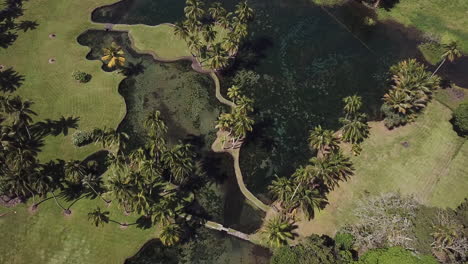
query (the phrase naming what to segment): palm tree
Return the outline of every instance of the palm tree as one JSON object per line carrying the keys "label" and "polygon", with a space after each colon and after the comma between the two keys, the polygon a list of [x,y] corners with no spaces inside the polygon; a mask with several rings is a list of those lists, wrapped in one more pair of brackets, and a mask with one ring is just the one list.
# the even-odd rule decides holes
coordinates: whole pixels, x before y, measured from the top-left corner
{"label": "palm tree", "polygon": [[237,52],[239,45],[237,39],[233,39],[229,37],[225,37],[227,38],[224,38],[222,44],[221,44],[223,49],[227,51],[230,56],[232,56]]}
{"label": "palm tree", "polygon": [[454,41],[453,41],[448,44],[444,45],[445,52],[442,55],[443,60],[437,68],[432,75],[432,76],[436,74],[437,71],[441,68],[444,63],[448,60],[451,62],[452,62],[463,55],[462,54],[460,50],[458,48],[458,43]]}
{"label": "palm tree", "polygon": [[82,162],[78,160],[72,160],[74,161],[70,161],[66,162],[64,168],[65,174],[67,181],[72,182],[70,183],[76,184],[81,183],[82,180],[86,172],[86,169]]}
{"label": "palm tree", "polygon": [[202,49],[202,44],[198,35],[190,35],[187,40],[187,45],[191,52],[194,57],[198,57],[200,53],[201,47]]}
{"label": "palm tree", "polygon": [[211,6],[208,10],[209,13],[213,19],[217,21],[220,17],[225,16],[227,12],[226,11],[223,7],[221,3],[217,2],[216,2],[211,5]]}
{"label": "palm tree", "polygon": [[220,43],[216,43],[216,44],[212,46],[211,53],[211,58],[210,67],[215,70],[218,70],[227,66],[228,62],[228,58],[229,56],[226,51],[222,48]]}
{"label": "palm tree", "polygon": [[329,156],[325,156],[321,158],[314,157],[309,160],[314,171],[315,176],[323,182],[328,188],[333,189],[337,185],[339,180],[335,177],[332,165],[330,164],[330,160]]}
{"label": "palm tree", "polygon": [[134,195],[134,187],[133,185],[129,183],[128,179],[124,178],[125,177],[120,174],[118,174],[114,177],[109,180],[107,185],[109,190],[114,196],[117,200],[119,204],[123,207],[126,213],[129,213],[130,211],[128,207],[128,204],[131,199]]}
{"label": "palm tree", "polygon": [[84,176],[82,180],[82,184],[86,186],[92,190],[96,195],[97,196],[101,198],[106,204],[110,204],[111,201],[106,199],[102,197],[101,193],[98,193],[93,186],[99,186],[99,178],[96,176],[92,174],[88,174]]}
{"label": "palm tree", "polygon": [[167,198],[164,198],[157,204],[152,208],[151,216],[152,216],[153,223],[157,223],[161,225],[162,226],[166,226],[168,225],[175,219],[176,215],[176,211],[172,200]]}
{"label": "palm tree", "polygon": [[273,247],[278,247],[288,244],[288,239],[294,239],[295,235],[292,231],[294,227],[287,219],[282,216],[276,216],[268,221],[265,227],[261,232],[266,235],[269,245]]}
{"label": "palm tree", "polygon": [[240,20],[241,21],[244,23],[245,23],[252,19],[254,15],[254,13],[253,9],[248,6],[247,1],[247,0],[241,2],[236,5],[236,9],[235,13]]}
{"label": "palm tree", "polygon": [[180,227],[176,224],[171,224],[164,227],[163,228],[161,233],[159,237],[162,243],[167,246],[172,246],[176,244],[180,241],[182,235],[182,231]]}
{"label": "palm tree", "polygon": [[[247,114],[241,111],[235,111],[233,116],[234,120],[233,129],[233,133],[235,137],[235,141],[238,141],[245,138],[247,134],[247,132],[251,132],[253,129],[254,120],[250,118]],[[233,147],[236,144],[234,143]]]}
{"label": "palm tree", "polygon": [[227,95],[229,99],[231,99],[235,104],[238,97],[239,99],[241,94],[240,92],[240,88],[238,86],[234,85],[229,88],[228,89]]}
{"label": "palm tree", "polygon": [[124,56],[124,52],[120,46],[119,46],[114,42],[112,42],[111,46],[103,49],[104,55],[101,59],[106,62],[107,62],[107,67],[110,68],[119,67],[124,66],[126,60]]}
{"label": "palm tree", "polygon": [[203,27],[202,33],[204,40],[207,44],[208,45],[216,39],[217,33],[213,28],[211,25],[207,25]]}
{"label": "palm tree", "polygon": [[323,129],[320,125],[318,125],[310,132],[309,139],[309,146],[314,149],[324,154],[325,151],[334,150],[338,148],[339,146],[339,140],[338,138],[334,136],[334,132],[331,130],[327,130]]}
{"label": "palm tree", "polygon": [[171,182],[173,177],[175,181],[180,184],[186,181],[189,176],[194,172],[195,166],[193,159],[195,155],[191,149],[191,145],[179,143],[169,150],[166,151],[163,155],[163,159],[164,163],[170,172]]}
{"label": "palm tree", "polygon": [[189,32],[187,28],[183,23],[179,22],[176,22],[174,26],[174,35],[184,40],[189,36]]}
{"label": "palm tree", "polygon": [[276,176],[272,183],[268,186],[268,190],[273,197],[278,200],[282,203],[288,201],[294,191],[294,186],[293,182],[285,177],[280,177]]}
{"label": "palm tree", "polygon": [[355,114],[359,111],[362,106],[362,99],[360,96],[354,95],[352,96],[350,96],[343,98],[343,102],[345,103],[344,110],[346,114],[346,116],[351,115],[351,116]]}
{"label": "palm tree", "polygon": [[315,209],[321,209],[323,205],[327,201],[326,196],[316,189],[311,189],[306,186],[302,185],[301,186],[294,200],[294,202],[298,204],[307,219],[310,220],[313,215],[314,217]]}
{"label": "palm tree", "polygon": [[296,183],[297,181],[297,185],[290,199],[291,202],[294,198],[300,186],[305,184],[306,185],[310,184],[314,179],[316,176],[315,171],[313,166],[309,165],[305,167],[300,166],[293,174],[292,176],[295,181]]}
{"label": "palm tree", "polygon": [[401,89],[390,89],[389,92],[384,95],[383,99],[385,104],[386,104],[396,112],[399,113],[406,115],[410,110],[412,108],[410,96],[403,90]]}
{"label": "palm tree", "polygon": [[194,20],[200,20],[200,18],[202,18],[205,12],[203,9],[203,2],[196,0],[187,0],[186,2],[186,6],[184,9],[185,16],[189,19]]}
{"label": "palm tree", "polygon": [[97,207],[95,210],[89,213],[88,214],[88,219],[97,227],[101,225],[104,225],[104,223],[109,223],[109,212],[107,211],[101,211],[100,207]]}
{"label": "palm tree", "polygon": [[24,127],[28,134],[29,138],[32,138],[28,128],[29,124],[33,122],[32,116],[38,115],[31,109],[33,102],[26,100],[23,101],[20,96],[16,96],[9,100],[8,101],[5,107],[7,113],[13,117],[13,125],[19,127]]}
{"label": "palm tree", "polygon": [[331,168],[331,173],[336,179],[341,180],[345,180],[351,175],[354,173],[354,170],[352,162],[350,161],[348,157],[344,156],[342,152],[340,151],[335,151],[330,155],[328,160],[329,166],[330,170]]}
{"label": "palm tree", "polygon": [[339,121],[343,125],[341,129],[342,131],[342,135],[343,141],[347,142],[351,142],[353,144],[359,143],[367,137],[369,133],[369,126],[365,120],[367,116],[364,114],[360,114],[351,119],[345,118],[340,118]]}
{"label": "palm tree", "polygon": [[233,14],[234,13],[228,12],[230,13],[227,13],[218,17],[217,20],[217,21],[219,24],[221,26],[226,29],[230,27],[231,23],[231,18]]}

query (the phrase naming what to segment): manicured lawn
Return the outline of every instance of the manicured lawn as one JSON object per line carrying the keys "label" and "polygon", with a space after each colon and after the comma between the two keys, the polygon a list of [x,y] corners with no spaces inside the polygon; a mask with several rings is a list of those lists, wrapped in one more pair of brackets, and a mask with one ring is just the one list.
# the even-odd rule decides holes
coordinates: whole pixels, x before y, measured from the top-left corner
{"label": "manicured lawn", "polygon": [[[455,207],[467,196],[468,182],[468,168],[465,163],[468,158],[468,147],[465,139],[457,136],[449,122],[451,115],[450,109],[435,101],[430,104],[425,112],[415,123],[389,131],[380,123],[372,123],[371,135],[363,144],[362,155],[352,158],[356,169],[355,175],[349,180],[333,191],[328,196],[330,204],[313,221],[299,224],[305,235],[314,232],[332,234],[342,225],[353,220],[352,215],[352,210],[357,200],[363,197],[384,192],[400,192],[405,195],[412,194],[424,204],[445,207]],[[403,142],[408,142],[408,147],[403,146]]]}
{"label": "manicured lawn", "polygon": [[156,26],[138,25],[116,25],[113,29],[128,31],[132,39],[134,47],[141,52],[152,52],[162,59],[173,59],[191,55],[190,51],[186,45],[185,41],[181,40],[173,34],[173,27],[166,24]]}
{"label": "manicured lawn", "polygon": [[464,0],[451,0],[447,1],[439,0],[401,0],[393,8],[388,11],[381,9],[378,11],[380,19],[393,19],[407,26],[412,26],[426,33],[439,36],[443,42],[447,42],[453,40],[459,41],[461,47],[465,53],[468,53],[468,21],[467,17],[468,1]]}
{"label": "manicured lawn", "polygon": [[[80,118],[79,123],[79,129],[89,129],[100,126],[116,127],[125,115],[125,104],[123,99],[117,92],[118,84],[124,77],[116,73],[107,73],[101,70],[101,63],[97,61],[90,61],[85,58],[89,48],[77,44],[76,38],[87,29],[93,26],[89,19],[92,9],[98,6],[111,3],[116,0],[88,0],[78,1],[43,0],[39,1],[24,1],[25,15],[18,20],[35,20],[39,25],[37,29],[26,32],[20,32],[18,38],[11,47],[0,50],[0,62],[8,67],[12,67],[26,78],[23,85],[16,93],[35,102],[33,109],[39,114],[37,121],[46,118],[57,119],[62,115],[66,117],[72,116]],[[81,159],[98,149],[95,145],[77,149],[71,143],[72,130],[66,137],[62,136],[47,138],[43,151],[40,155],[42,161],[57,158],[66,159]],[[84,71],[92,75],[92,80],[86,84],[80,84],[71,77],[74,70]],[[48,62],[51,57],[57,61],[53,65]],[[51,33],[57,34],[55,39],[48,38]]]}
{"label": "manicured lawn", "polygon": [[[17,213],[0,217],[0,230],[3,240],[0,249],[0,263],[18,264],[29,263],[41,264],[86,263],[119,264],[123,263],[125,259],[134,255],[145,242],[157,236],[157,229],[153,227],[145,230],[130,226],[122,230],[118,224],[110,223],[100,227],[95,227],[87,218],[87,213],[99,205],[103,209],[111,212],[110,218],[120,222],[135,223],[135,217],[123,215],[123,210],[118,208],[115,202],[108,209],[103,202],[97,199],[92,200],[84,199],[78,201],[71,207],[72,215],[65,217],[52,199],[41,204],[36,214],[31,214],[24,204],[13,208]],[[0,214],[8,211],[4,208],[0,208]]]}

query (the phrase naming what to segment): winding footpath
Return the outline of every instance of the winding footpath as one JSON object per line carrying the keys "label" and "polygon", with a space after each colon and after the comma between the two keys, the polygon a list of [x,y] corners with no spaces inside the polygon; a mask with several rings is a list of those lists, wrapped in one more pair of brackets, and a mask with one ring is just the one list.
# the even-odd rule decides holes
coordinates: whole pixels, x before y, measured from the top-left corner
{"label": "winding footpath", "polygon": [[[194,56],[183,56],[172,59],[163,58],[157,55],[156,51],[150,50],[142,50],[137,47],[136,42],[131,33],[131,30],[127,28],[123,29],[117,29],[114,27],[132,27],[132,25],[122,24],[111,25],[99,23],[92,23],[96,26],[105,29],[111,28],[114,31],[124,32],[128,34],[131,43],[131,48],[137,52],[143,54],[148,54],[152,56],[154,60],[159,62],[168,63],[184,60],[190,61],[192,69],[199,73],[210,75],[215,85],[215,95],[218,101],[232,108],[237,106],[231,101],[223,97],[221,93],[221,85],[216,70],[208,69],[204,68]],[[232,156],[234,163],[234,167],[237,183],[243,195],[255,206],[265,212],[267,212],[273,208],[265,204],[252,194],[247,188],[244,182],[242,172],[240,166],[240,147],[235,149],[225,149],[217,147],[220,141],[220,133],[217,133],[218,137],[212,147],[213,151],[221,153],[222,152],[230,154]],[[166,23],[161,25],[175,26],[172,24]],[[151,27],[158,27],[159,25]]]}

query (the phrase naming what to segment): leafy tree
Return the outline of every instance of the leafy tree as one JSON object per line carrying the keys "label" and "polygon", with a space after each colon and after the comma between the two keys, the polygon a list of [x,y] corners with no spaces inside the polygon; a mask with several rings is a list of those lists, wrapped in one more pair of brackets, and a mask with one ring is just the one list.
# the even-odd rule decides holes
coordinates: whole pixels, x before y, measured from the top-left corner
{"label": "leafy tree", "polygon": [[109,222],[109,212],[107,211],[101,211],[100,207],[97,207],[96,209],[89,213],[88,214],[88,219],[97,227],[104,224]]}
{"label": "leafy tree", "polygon": [[176,244],[180,241],[182,234],[182,229],[176,224],[173,224],[163,227],[161,234],[159,236],[159,237],[162,243],[167,246],[172,246]]}
{"label": "leafy tree", "polygon": [[437,264],[438,262],[431,256],[425,256],[427,255],[419,256],[415,255],[410,251],[404,249],[400,247],[393,247],[385,249],[374,249],[369,251],[361,257],[359,261],[353,263],[360,264],[393,264],[397,263],[406,264]]}
{"label": "leafy tree", "polygon": [[343,264],[347,262],[341,262],[341,261],[335,257],[333,247],[329,245],[330,243],[329,241],[330,239],[324,236],[320,237],[317,235],[312,235],[299,244],[295,246],[283,246],[276,250],[275,250],[273,255],[271,259],[271,264],[292,264],[290,263],[299,264]]}
{"label": "leafy tree", "polygon": [[111,68],[124,66],[124,64],[126,60],[124,56],[124,52],[120,46],[119,46],[114,42],[112,42],[111,46],[103,49],[104,55],[101,59],[105,62],[107,62],[107,67]]}
{"label": "leafy tree", "polygon": [[293,232],[292,232],[295,227],[283,216],[276,216],[268,221],[265,227],[261,232],[267,236],[267,240],[270,246],[274,247],[278,247],[282,245],[288,244],[288,240],[293,239],[295,236]]}
{"label": "leafy tree", "polygon": [[466,103],[461,103],[455,110],[453,113],[453,124],[455,129],[459,134],[464,136],[468,136],[468,102],[464,102]]}

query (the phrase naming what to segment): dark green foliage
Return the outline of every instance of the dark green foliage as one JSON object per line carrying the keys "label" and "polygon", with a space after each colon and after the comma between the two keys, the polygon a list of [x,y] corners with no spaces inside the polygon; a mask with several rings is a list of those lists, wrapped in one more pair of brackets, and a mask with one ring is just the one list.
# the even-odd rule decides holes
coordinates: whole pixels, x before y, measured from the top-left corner
{"label": "dark green foliage", "polygon": [[338,264],[342,263],[335,257],[331,239],[323,236],[321,237],[317,235],[313,235],[306,238],[305,241],[298,245],[293,247],[288,246],[284,246],[275,251],[273,256],[271,260],[271,264]]}
{"label": "dark green foliage", "polygon": [[90,144],[93,140],[93,136],[91,132],[78,130],[72,135],[72,144],[78,147],[84,146]]}
{"label": "dark green foliage", "polygon": [[464,136],[468,136],[468,102],[467,102],[460,104],[453,113],[453,124],[455,129],[459,134]]}
{"label": "dark green foliage", "polygon": [[408,121],[408,117],[402,114],[395,112],[391,109],[391,107],[386,104],[382,104],[381,111],[384,116],[385,116],[384,123],[387,128],[392,129],[392,128],[404,125],[409,122]]}
{"label": "dark green foliage", "polygon": [[468,228],[468,198],[466,198],[457,208],[457,209],[455,210],[456,216],[462,225],[466,228]]}
{"label": "dark green foliage", "polygon": [[419,256],[411,252],[400,247],[393,247],[386,249],[375,249],[369,251],[361,257],[359,261],[353,263],[358,264],[436,264],[438,263],[435,258],[429,255],[423,255]]}
{"label": "dark green foliage", "polygon": [[435,218],[437,214],[438,208],[432,207],[421,206],[418,210],[415,218],[413,222],[414,228],[415,243],[413,244],[415,251],[419,252],[422,254],[432,254],[431,247],[431,243],[433,242],[433,238],[431,234],[435,231],[433,225]]}
{"label": "dark green foliage", "polygon": [[243,70],[238,71],[232,80],[233,84],[240,87],[242,89],[253,88],[258,84],[260,77],[260,75],[253,71],[243,69]]}
{"label": "dark green foliage", "polygon": [[90,74],[80,71],[74,71],[72,74],[72,76],[73,78],[81,83],[86,83],[90,81],[92,77]]}

